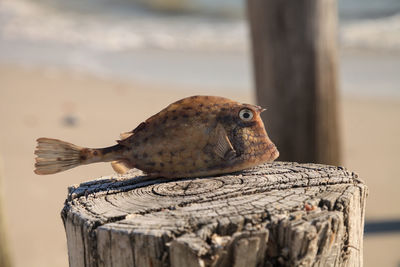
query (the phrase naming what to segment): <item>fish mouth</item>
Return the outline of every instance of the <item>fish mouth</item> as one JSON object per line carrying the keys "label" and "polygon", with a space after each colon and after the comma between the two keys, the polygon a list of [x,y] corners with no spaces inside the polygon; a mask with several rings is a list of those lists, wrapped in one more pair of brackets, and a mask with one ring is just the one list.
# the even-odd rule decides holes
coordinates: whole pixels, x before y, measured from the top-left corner
{"label": "fish mouth", "polygon": [[273,161],[277,158],[279,157],[279,152],[277,148],[274,143],[271,142],[267,147],[266,149],[269,155],[270,155],[268,161],[272,162]]}

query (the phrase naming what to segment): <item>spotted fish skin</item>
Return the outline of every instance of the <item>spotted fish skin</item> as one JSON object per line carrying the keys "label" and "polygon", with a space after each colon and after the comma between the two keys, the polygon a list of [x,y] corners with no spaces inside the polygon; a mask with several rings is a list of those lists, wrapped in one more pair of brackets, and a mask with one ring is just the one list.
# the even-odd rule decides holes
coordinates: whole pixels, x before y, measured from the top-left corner
{"label": "spotted fish skin", "polygon": [[[79,152],[83,160],[77,165],[103,161],[113,161],[113,168],[122,173],[131,168],[137,168],[151,175],[168,178],[176,178],[214,175],[239,171],[266,162],[271,162],[279,156],[279,152],[268,136],[260,116],[263,109],[258,106],[247,104],[242,104],[222,97],[210,96],[192,96],[173,103],[141,124],[132,131],[122,134],[123,139],[118,141],[118,144],[112,147],[101,149],[94,149],[82,148]],[[40,148],[38,153],[40,158]]]}

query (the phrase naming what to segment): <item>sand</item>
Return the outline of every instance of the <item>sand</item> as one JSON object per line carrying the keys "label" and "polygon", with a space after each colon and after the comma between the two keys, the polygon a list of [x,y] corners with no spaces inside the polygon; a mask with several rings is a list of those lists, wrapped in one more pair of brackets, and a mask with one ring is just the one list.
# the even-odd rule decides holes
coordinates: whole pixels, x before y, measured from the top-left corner
{"label": "sand", "polygon": [[[11,251],[16,266],[68,266],[66,242],[63,225],[60,216],[68,186],[113,173],[109,164],[96,164],[85,166],[52,176],[38,176],[33,173],[35,139],[43,136],[63,139],[81,145],[92,147],[101,147],[113,144],[120,132],[131,130],[142,121],[173,101],[196,93],[212,93],[212,90],[198,90],[160,85],[152,85],[101,79],[97,77],[66,71],[46,70],[34,68],[28,69],[4,64],[0,69],[0,151],[4,173],[3,189],[5,200],[5,212]],[[359,173],[361,178],[365,180],[370,190],[367,206],[366,219],[399,218],[400,210],[394,203],[400,203],[400,195],[396,193],[400,186],[400,172],[397,166],[399,162],[400,137],[400,99],[342,97],[341,105],[341,127],[343,146],[343,166]],[[400,245],[400,235],[380,236],[365,237],[365,266],[392,266],[400,262],[400,257],[393,248],[395,244]],[[254,102],[251,93],[233,93],[224,96],[243,102]]]}

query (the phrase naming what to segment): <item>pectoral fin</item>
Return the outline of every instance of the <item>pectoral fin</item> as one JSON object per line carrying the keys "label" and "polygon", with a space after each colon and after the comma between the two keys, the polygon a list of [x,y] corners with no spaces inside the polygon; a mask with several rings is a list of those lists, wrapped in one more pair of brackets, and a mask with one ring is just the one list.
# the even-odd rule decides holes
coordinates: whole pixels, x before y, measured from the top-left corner
{"label": "pectoral fin", "polygon": [[210,143],[212,146],[212,151],[221,158],[227,160],[233,159],[236,155],[236,152],[233,147],[229,139],[225,130],[221,124],[218,124],[214,130],[212,134],[210,139]]}

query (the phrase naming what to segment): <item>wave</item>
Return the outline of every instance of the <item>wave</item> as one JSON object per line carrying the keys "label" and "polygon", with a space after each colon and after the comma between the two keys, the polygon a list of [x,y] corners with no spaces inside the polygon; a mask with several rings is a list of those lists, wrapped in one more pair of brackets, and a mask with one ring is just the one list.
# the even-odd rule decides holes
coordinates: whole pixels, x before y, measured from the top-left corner
{"label": "wave", "polygon": [[370,19],[352,22],[342,26],[340,34],[341,36],[341,42],[344,47],[355,48],[380,49],[383,50],[400,50],[400,13],[392,16],[376,19]]}
{"label": "wave", "polygon": [[247,33],[246,25],[240,20],[205,18],[188,14],[176,16],[168,14],[153,13],[133,14],[99,12],[95,14],[63,12],[57,12],[53,9],[45,7],[29,2],[15,0],[0,2],[0,35],[7,39],[27,39],[33,41],[41,41],[56,42],[78,46],[85,46],[95,49],[111,51],[116,51],[145,48],[196,50],[200,49],[209,50],[245,50],[246,41],[244,37]]}
{"label": "wave", "polygon": [[[20,0],[5,0],[0,2],[0,39],[19,40],[33,42],[48,42],[105,51],[125,51],[151,48],[167,50],[212,51],[246,51],[248,47],[248,28],[244,18],[232,17],[214,16],[184,12],[178,14],[174,13],[142,9],[134,5],[129,5],[129,8],[117,8],[108,1],[79,1],[75,3],[87,3],[85,7],[80,6],[81,10],[54,5],[49,5],[49,1],[41,0],[32,1]],[[400,13],[393,16],[370,20],[358,20],[340,25],[340,42],[344,47],[400,50]],[[50,1],[59,4],[64,1]]]}

